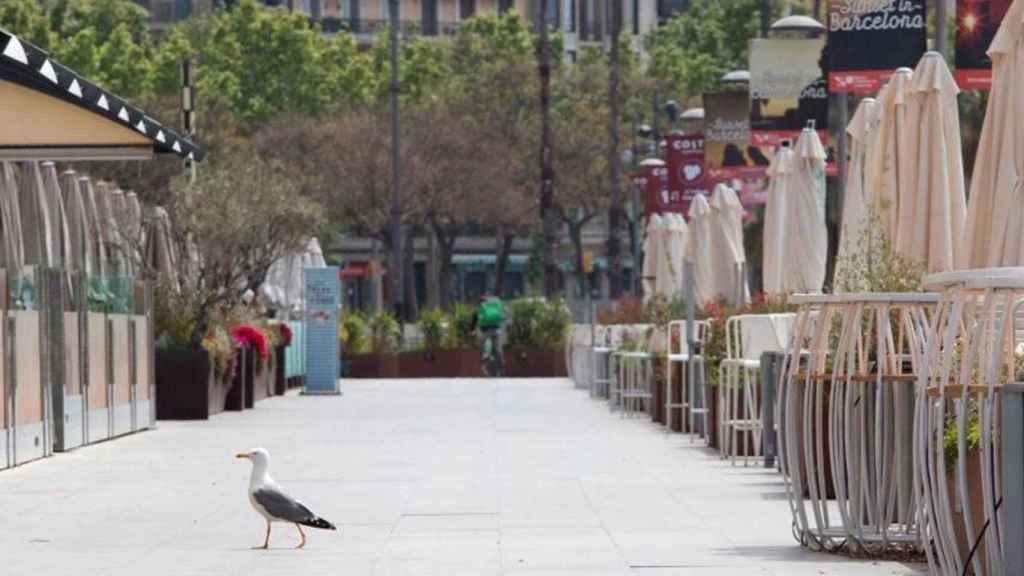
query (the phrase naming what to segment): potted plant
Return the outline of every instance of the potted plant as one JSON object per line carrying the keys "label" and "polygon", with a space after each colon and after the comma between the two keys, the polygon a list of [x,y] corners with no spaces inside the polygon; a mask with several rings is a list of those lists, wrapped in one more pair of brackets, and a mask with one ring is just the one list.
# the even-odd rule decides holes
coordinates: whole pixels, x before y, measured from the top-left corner
{"label": "potted plant", "polygon": [[285,370],[286,358],[286,350],[291,346],[293,338],[292,330],[288,324],[284,322],[277,322],[272,326],[278,333],[277,345],[274,350],[274,371],[273,392],[277,395],[284,395],[287,390],[286,374]]}
{"label": "potted plant", "polygon": [[394,378],[398,376],[398,363],[396,354],[400,330],[397,321],[388,312],[380,312],[368,319],[360,312],[350,312],[342,315],[340,333],[342,357],[348,365],[348,375],[352,378]]}
{"label": "potted plant", "polygon": [[506,375],[513,377],[562,377],[567,375],[564,348],[571,324],[571,316],[564,302],[560,298],[549,301],[529,299],[513,301],[510,307],[511,318],[507,327],[507,342],[504,355]]}
{"label": "potted plant", "polygon": [[443,350],[450,342],[448,335],[450,324],[448,316],[439,308],[422,310],[417,323],[423,338],[422,349],[399,352],[399,375],[404,378],[422,378],[455,376],[456,370],[450,366],[450,359],[443,355]]}

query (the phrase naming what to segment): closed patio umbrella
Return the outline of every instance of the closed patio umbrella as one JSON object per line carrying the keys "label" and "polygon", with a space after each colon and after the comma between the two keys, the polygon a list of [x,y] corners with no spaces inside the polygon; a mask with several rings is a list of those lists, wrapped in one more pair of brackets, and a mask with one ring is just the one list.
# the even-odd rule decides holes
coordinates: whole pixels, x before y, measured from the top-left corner
{"label": "closed patio umbrella", "polygon": [[786,221],[788,204],[792,188],[792,179],[795,166],[794,151],[789,145],[778,148],[772,159],[767,174],[770,180],[765,210],[765,218],[762,234],[762,265],[763,291],[769,294],[782,294],[786,292],[784,269],[786,257],[785,249],[788,232]]}
{"label": "closed patio umbrella", "polygon": [[992,61],[992,84],[971,181],[965,239],[966,251],[960,262],[963,268],[973,268],[1024,265],[1024,135],[1019,124],[1024,120],[1024,103],[1020,100],[1024,91],[1024,2],[1017,1],[1010,6],[987,52]]}
{"label": "closed patio umbrella", "polygon": [[877,104],[874,98],[863,98],[846,129],[850,139],[850,160],[847,173],[840,238],[835,274],[837,284],[853,282],[853,278],[845,278],[850,259],[864,248],[859,245],[865,240],[870,227],[866,180],[866,161],[869,148],[874,138],[878,120]]}
{"label": "closed patio umbrella", "polygon": [[711,206],[703,195],[697,194],[689,206],[689,237],[687,247],[687,261],[692,264],[695,306],[702,307],[718,299],[715,276],[717,267],[721,265],[715,258],[713,247],[712,230],[714,217]]}
{"label": "closed patio umbrella", "polygon": [[42,167],[46,202],[50,212],[50,221],[52,225],[52,236],[50,240],[53,246],[52,259],[49,265],[70,269],[69,261],[70,239],[67,218],[60,181],[54,162],[43,162]]}
{"label": "closed patio umbrella", "polygon": [[941,54],[928,51],[920,61],[912,78],[913,113],[917,134],[916,156],[909,159],[915,170],[916,182],[906,200],[900,203],[900,232],[896,250],[914,262],[926,265],[928,272],[937,273],[954,270],[962,248],[966,217],[966,203],[957,97],[959,89]]}
{"label": "closed patio umbrella", "polygon": [[24,250],[21,229],[21,219],[19,207],[18,185],[14,166],[9,162],[3,162],[0,168],[0,223],[3,227],[3,247],[4,267],[11,273],[18,273],[24,265]]}
{"label": "closed patio umbrella", "polygon": [[712,240],[718,263],[715,270],[717,297],[723,297],[736,304],[743,304],[749,300],[749,292],[742,266],[746,264],[743,234],[743,220],[744,208],[732,187],[719,183],[714,189],[710,203],[712,210]]}
{"label": "closed patio umbrella", "polygon": [[670,222],[669,247],[670,267],[673,275],[674,292],[669,296],[670,300],[676,297],[683,297],[683,291],[685,287],[685,260],[688,242],[688,226],[684,217],[677,213],[670,213],[668,217]]}
{"label": "closed patio umbrella", "polygon": [[78,182],[84,205],[87,222],[87,230],[90,234],[90,241],[88,246],[90,250],[90,258],[93,262],[92,275],[103,277],[107,275],[108,260],[106,248],[103,241],[100,213],[97,204],[97,194],[92,182],[88,177],[81,177]]}
{"label": "closed patio umbrella", "polygon": [[810,293],[820,292],[825,279],[828,239],[825,217],[825,165],[826,153],[815,130],[807,128],[803,130],[796,144],[794,168],[792,176],[792,189],[787,201],[786,234],[786,251],[784,256],[783,279],[785,291],[789,293],[805,292]]}
{"label": "closed patio umbrella", "polygon": [[663,248],[661,240],[662,218],[659,214],[652,214],[648,219],[645,234],[643,248],[644,253],[643,270],[643,284],[645,301],[651,298],[655,293],[658,261],[663,258],[662,252]]}
{"label": "closed patio umbrella", "polygon": [[73,270],[83,272],[88,276],[92,274],[94,264],[92,242],[92,235],[86,211],[84,194],[81,188],[82,182],[75,172],[68,170],[61,175],[62,185],[62,191],[67,215],[69,247],[67,253],[68,266]]}
{"label": "closed patio umbrella", "polygon": [[910,232],[900,227],[900,215],[907,212],[915,195],[917,167],[914,163],[918,147],[917,136],[916,109],[912,104],[912,85],[913,71],[908,68],[899,68],[878,94],[879,120],[877,139],[867,155],[866,179],[870,192],[870,205],[878,212],[884,226],[887,238],[897,247],[908,244]]}
{"label": "closed patio umbrella", "polygon": [[41,266],[49,266],[53,261],[54,246],[52,241],[53,235],[46,192],[41,169],[38,162],[22,163],[18,172],[18,196],[26,263]]}
{"label": "closed patio umbrella", "polygon": [[172,290],[176,291],[180,289],[176,256],[173,241],[171,234],[169,217],[165,209],[161,207],[155,207],[146,227],[144,258],[145,266],[156,273],[161,282],[165,282]]}
{"label": "closed patio umbrella", "polygon": [[[655,281],[655,293],[661,295],[670,301],[681,289],[679,271],[675,258],[682,256],[676,239],[678,226],[672,214],[663,214],[661,218],[661,227],[656,231],[660,257],[656,260]],[[678,263],[682,263],[681,258]]]}

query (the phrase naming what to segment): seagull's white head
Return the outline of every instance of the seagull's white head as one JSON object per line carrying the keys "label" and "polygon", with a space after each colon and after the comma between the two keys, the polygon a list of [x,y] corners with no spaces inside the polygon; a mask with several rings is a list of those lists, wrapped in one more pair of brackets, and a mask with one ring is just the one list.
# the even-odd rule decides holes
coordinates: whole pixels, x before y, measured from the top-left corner
{"label": "seagull's white head", "polygon": [[251,460],[255,466],[266,466],[269,462],[269,454],[267,450],[261,447],[248,452],[236,454],[236,458],[242,458]]}

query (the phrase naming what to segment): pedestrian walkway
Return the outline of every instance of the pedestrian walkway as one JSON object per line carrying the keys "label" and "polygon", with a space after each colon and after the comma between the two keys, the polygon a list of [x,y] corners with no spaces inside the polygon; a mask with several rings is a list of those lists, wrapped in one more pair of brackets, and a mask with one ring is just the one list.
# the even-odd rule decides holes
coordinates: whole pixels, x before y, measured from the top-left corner
{"label": "pedestrian walkway", "polygon": [[[160,422],[159,429],[0,473],[0,573],[12,575],[224,575],[410,575],[479,576],[503,574],[545,575],[852,576],[917,574],[924,568],[888,562],[855,561],[801,549],[790,535],[790,515],[780,476],[770,469],[733,467],[681,435],[667,435],[645,419],[621,419],[564,380],[401,380],[344,382],[344,397],[284,397],[260,402],[255,410],[193,423]],[[271,475],[318,514],[338,525],[339,532],[310,531],[306,550],[292,550],[298,536],[292,527],[276,525],[269,552],[249,549],[263,542],[264,525],[245,497],[250,465],[232,455],[261,445],[271,451]]]}

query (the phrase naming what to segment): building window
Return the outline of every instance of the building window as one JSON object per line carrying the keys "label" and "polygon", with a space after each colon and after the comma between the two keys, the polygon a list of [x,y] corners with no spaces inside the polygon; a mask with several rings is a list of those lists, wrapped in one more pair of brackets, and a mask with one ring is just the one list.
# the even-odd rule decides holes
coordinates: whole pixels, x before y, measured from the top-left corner
{"label": "building window", "polygon": [[560,3],[556,0],[549,0],[547,6],[546,22],[548,26],[557,29],[561,29],[560,22]]}
{"label": "building window", "polygon": [[568,5],[568,30],[571,32],[577,32],[576,4],[578,0],[568,0],[567,7]]}
{"label": "building window", "polygon": [[512,9],[514,5],[514,0],[498,0],[498,5],[499,13],[503,13],[508,11]]}
{"label": "building window", "polygon": [[476,4],[475,0],[459,0],[459,14],[460,20],[470,19],[475,13],[476,8]]}
{"label": "building window", "polygon": [[632,34],[636,36],[640,35],[640,11],[639,0],[631,0],[632,28]]}
{"label": "building window", "polygon": [[438,31],[438,9],[437,0],[424,0],[422,4],[422,33],[425,35],[437,35]]}

